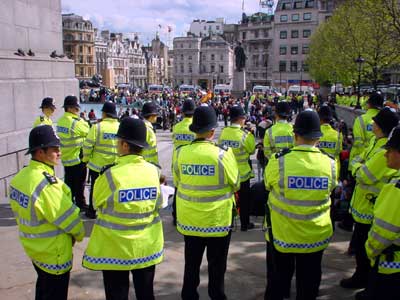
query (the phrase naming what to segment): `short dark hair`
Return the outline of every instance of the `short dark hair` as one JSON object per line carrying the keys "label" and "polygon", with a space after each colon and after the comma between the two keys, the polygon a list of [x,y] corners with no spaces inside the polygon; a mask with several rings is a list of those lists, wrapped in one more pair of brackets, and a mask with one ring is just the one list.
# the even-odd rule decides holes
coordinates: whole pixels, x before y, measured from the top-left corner
{"label": "short dark hair", "polygon": [[129,146],[129,150],[130,154],[141,154],[143,149],[144,148],[140,147],[135,144],[129,142],[125,140],[124,140],[128,145]]}

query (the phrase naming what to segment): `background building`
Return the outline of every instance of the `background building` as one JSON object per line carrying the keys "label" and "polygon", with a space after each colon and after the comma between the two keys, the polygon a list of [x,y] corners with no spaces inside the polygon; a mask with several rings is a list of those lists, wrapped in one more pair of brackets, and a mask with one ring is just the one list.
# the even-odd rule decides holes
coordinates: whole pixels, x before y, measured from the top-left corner
{"label": "background building", "polygon": [[107,56],[108,48],[107,41],[101,36],[103,32],[106,36],[110,36],[108,31],[100,32],[96,29],[94,29],[95,44],[94,49],[95,47],[95,56],[96,70],[96,74],[101,75],[103,79],[104,78],[106,73],[107,67]]}
{"label": "background building", "polygon": [[224,22],[225,24],[224,18],[216,18],[216,20],[214,21],[198,20],[200,19],[194,20],[193,20],[190,26],[189,33],[190,33],[194,36],[199,37],[205,37],[211,34],[217,34],[222,35],[224,30]]}
{"label": "background building", "polygon": [[83,17],[73,14],[63,14],[62,19],[63,39],[64,53],[75,62],[75,76],[79,79],[91,79],[95,73],[95,61],[94,38],[94,30],[91,22],[82,18]]}
{"label": "background building", "polygon": [[144,89],[147,85],[147,71],[146,58],[143,52],[141,44],[140,44],[138,36],[135,36],[134,41],[127,40],[128,45],[129,71],[129,80],[130,84],[134,87],[138,87]]}

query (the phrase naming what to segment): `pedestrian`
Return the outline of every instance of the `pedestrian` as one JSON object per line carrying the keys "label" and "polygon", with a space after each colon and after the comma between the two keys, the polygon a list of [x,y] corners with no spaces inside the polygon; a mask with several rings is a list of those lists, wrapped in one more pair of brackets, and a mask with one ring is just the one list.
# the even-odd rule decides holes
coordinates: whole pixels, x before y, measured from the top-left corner
{"label": "pedestrian", "polygon": [[54,99],[50,97],[47,97],[42,100],[41,106],[39,107],[42,111],[43,114],[40,116],[35,119],[33,126],[34,127],[41,125],[48,125],[52,126],[53,124],[51,117],[53,115],[56,108]]}
{"label": "pedestrian", "polygon": [[242,107],[237,105],[233,105],[230,110],[230,114],[231,126],[224,128],[218,140],[218,144],[231,148],[235,156],[240,175],[240,188],[238,192],[239,198],[240,217],[241,227],[241,231],[246,231],[254,228],[254,223],[250,222],[249,214],[250,208],[250,179],[254,177],[252,169],[249,163],[250,155],[254,154],[255,150],[255,140],[254,135],[250,132],[245,131],[243,127],[246,121],[246,115]]}
{"label": "pedestrian", "polygon": [[29,135],[29,149],[27,153],[32,156],[28,166],[19,171],[11,181],[9,194],[11,207],[13,211],[18,225],[20,240],[25,251],[31,260],[37,275],[35,300],[51,300],[55,299],[66,300],[68,296],[69,277],[72,266],[72,247],[76,241],[82,241],[85,234],[83,224],[79,216],[79,209],[72,203],[71,192],[67,185],[60,179],[55,176],[54,167],[58,164],[60,156],[60,141],[51,125],[42,125],[32,129]]}
{"label": "pedestrian", "polygon": [[[373,126],[372,130],[375,136],[371,139],[369,146],[359,157],[359,162],[352,162],[352,173],[354,178],[356,178],[356,186],[350,204],[350,208],[355,224],[352,239],[352,246],[355,251],[356,265],[356,269],[352,276],[341,280],[340,285],[345,288],[354,289],[367,287],[368,277],[371,267],[364,246],[370,230],[373,219],[373,209],[374,203],[385,182],[397,172],[386,166],[385,151],[383,147],[386,143],[389,135],[393,128],[398,124],[399,120],[397,114],[388,108],[383,108],[373,119]],[[367,294],[366,289],[358,293],[361,297]]]}
{"label": "pedestrian", "polygon": [[158,169],[143,159],[142,152],[148,145],[146,141],[146,126],[142,120],[130,118],[126,118],[121,121],[117,134],[118,141],[117,148],[120,156],[116,165],[104,167],[95,183],[93,195],[94,207],[98,212],[97,220],[93,228],[83,259],[83,266],[91,270],[101,270],[103,274],[103,280],[106,300],[128,299],[129,289],[129,274],[131,272],[137,300],[154,300],[154,290],[153,286],[155,271],[155,266],[163,260],[163,231],[159,213],[161,202],[160,186]]}
{"label": "pedestrian", "polygon": [[89,170],[89,176],[91,184],[89,198],[89,206],[85,214],[88,217],[93,219],[96,218],[96,213],[93,207],[93,190],[95,182],[98,177],[100,172],[104,166],[115,163],[117,156],[117,143],[116,134],[118,130],[119,124],[115,103],[111,102],[105,102],[102,108],[102,117],[101,121],[91,127],[87,136],[84,142],[82,162],[86,163]]}
{"label": "pedestrian", "polygon": [[317,113],[313,111],[304,111],[297,116],[294,127],[295,146],[291,149],[286,149],[272,156],[265,170],[264,178],[266,190],[269,191],[266,222],[267,231],[265,235],[267,242],[267,285],[264,299],[280,300],[284,298],[290,298],[290,282],[294,267],[296,270],[296,300],[313,300],[317,298],[321,277],[321,263],[324,250],[328,245],[333,232],[330,216],[330,195],[337,182],[336,162],[316,147],[318,141],[322,134],[320,130],[320,121]]}
{"label": "pedestrian", "polygon": [[395,200],[400,199],[400,178],[398,172],[400,169],[400,127],[396,127],[392,132],[385,146],[387,150],[385,154],[387,167],[397,171],[395,175],[384,186],[378,196],[375,203],[373,212],[374,220],[365,245],[367,255],[371,263],[372,270],[368,280],[368,286],[369,292],[366,299],[373,300],[378,300],[382,299],[389,300],[395,300],[399,298],[400,292],[400,247],[399,243],[400,235],[400,202]]}
{"label": "pedestrian", "polygon": [[157,142],[156,137],[153,126],[156,123],[158,114],[158,108],[154,102],[146,102],[142,108],[142,117],[147,129],[146,132],[146,141],[149,146],[145,149],[143,149],[142,154],[146,161],[154,164],[160,168],[159,163],[158,157]]}
{"label": "pedestrian", "polygon": [[212,141],[218,123],[214,109],[208,106],[200,106],[194,111],[193,122],[189,127],[196,135],[196,139],[190,144],[177,149],[173,162],[174,185],[178,188],[176,200],[177,212],[177,230],[184,236],[185,246],[185,266],[183,284],[181,295],[183,300],[199,300],[197,289],[200,282],[200,267],[205,248],[207,248],[207,255],[209,276],[208,293],[211,299],[226,299],[224,288],[224,280],[227,262],[227,258],[231,235],[231,229],[234,205],[234,194],[240,187],[240,176],[235,157],[231,149],[215,145]]}

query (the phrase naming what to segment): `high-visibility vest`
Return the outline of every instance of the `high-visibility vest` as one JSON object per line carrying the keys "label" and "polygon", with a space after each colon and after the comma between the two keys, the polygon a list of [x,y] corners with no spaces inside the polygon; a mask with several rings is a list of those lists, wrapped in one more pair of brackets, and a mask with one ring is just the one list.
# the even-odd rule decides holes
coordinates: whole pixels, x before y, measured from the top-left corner
{"label": "high-visibility vest", "polygon": [[267,130],[264,137],[264,154],[268,159],[274,154],[285,148],[292,148],[294,144],[293,126],[285,120],[279,120],[278,122],[269,128]]}
{"label": "high-visibility vest", "polygon": [[87,135],[89,131],[89,126],[84,120],[73,114],[66,111],[63,116],[57,120],[57,133],[61,141],[61,159],[64,166],[71,166],[78,165],[81,161],[80,156],[83,145],[84,140]]}
{"label": "high-visibility vest", "polygon": [[[279,251],[285,253],[308,253],[315,252],[325,249],[328,245],[333,232],[330,216],[330,195],[337,182],[337,174],[335,161],[315,147],[307,146],[296,146],[287,153],[281,152],[272,157],[265,170],[264,178],[266,189],[270,191],[268,200],[271,216],[272,230],[275,248]],[[267,232],[264,236],[269,239]]]}
{"label": "high-visibility vest", "polygon": [[333,156],[337,160],[339,160],[339,157],[343,147],[343,137],[341,133],[333,128],[330,124],[322,124],[320,128],[321,128],[322,136],[319,141],[318,146],[318,148],[322,149],[325,152]]}
{"label": "high-visibility vest", "polygon": [[117,157],[117,141],[116,134],[118,130],[119,124],[118,119],[107,118],[96,124],[91,127],[87,136],[84,142],[83,151],[83,156],[82,161],[87,163],[88,168],[96,172],[100,172],[103,167],[110,164],[114,163]]}
{"label": "high-visibility vest", "polygon": [[363,153],[360,157],[364,163],[353,163],[353,175],[356,179],[356,184],[350,204],[350,210],[355,221],[364,224],[371,224],[373,219],[373,207],[374,197],[377,197],[384,185],[396,172],[395,170],[391,169],[386,166],[385,150],[383,147],[387,141],[386,137],[377,140],[374,136],[371,140],[370,145]]}
{"label": "high-visibility vest", "polygon": [[31,160],[28,166],[24,168],[11,180],[9,195],[11,207],[17,221],[19,232],[19,238],[26,253],[36,266],[48,273],[59,275],[68,272],[72,267],[72,242],[73,238],[78,241],[82,240],[84,236],[84,229],[83,224],[79,216],[79,210],[72,202],[70,189],[63,181],[55,177],[53,168],[43,163],[37,161]]}
{"label": "high-visibility vest", "polygon": [[255,177],[249,163],[249,158],[255,151],[255,140],[254,135],[245,131],[240,128],[240,125],[233,124],[229,127],[225,127],[222,131],[220,136],[218,140],[218,144],[223,145],[232,149],[236,159],[239,170],[241,182],[248,181],[251,177]]}
{"label": "high-visibility vest", "polygon": [[382,189],[376,200],[373,213],[374,217],[371,229],[369,232],[368,239],[365,245],[367,255],[371,262],[371,266],[374,266],[377,258],[379,260],[378,267],[378,272],[385,274],[400,273],[400,252],[398,249],[394,249],[392,258],[388,251],[392,245],[393,246],[400,247],[400,202],[396,200],[400,199],[400,175],[398,171],[395,178],[394,176]]}
{"label": "high-visibility vest", "polygon": [[35,120],[33,126],[33,128],[41,125],[48,125],[52,126],[53,124],[52,120],[48,117],[44,115],[40,115],[42,116],[38,116]]}
{"label": "high-visibility vest", "polygon": [[[377,109],[368,109],[366,113],[356,118],[353,125],[353,130],[354,142],[351,149],[349,160],[351,163],[355,158],[359,161],[361,153],[367,148],[369,144],[371,139],[374,135],[372,131],[372,125],[373,121],[372,118],[378,114],[379,110]],[[352,167],[352,164],[349,164],[349,171]]]}
{"label": "high-visibility vest", "polygon": [[156,165],[159,165],[157,143],[155,132],[154,132],[152,123],[150,121],[143,119],[145,120],[143,120],[146,126],[146,141],[149,145],[148,147],[143,149],[142,154],[146,161],[152,163]]}
{"label": "high-visibility vest", "polygon": [[162,223],[158,211],[162,204],[160,192],[159,176],[157,167],[145,161],[140,155],[127,155],[119,158],[117,164],[104,171],[96,180],[93,194],[94,206],[99,213],[83,258],[83,267],[94,270],[129,270],[145,268],[160,263],[163,258],[163,234]]}
{"label": "high-visibility vest", "polygon": [[172,138],[174,149],[174,150],[178,147],[184,145],[190,144],[195,138],[195,134],[191,131],[190,132],[189,127],[192,123],[192,117],[185,117],[182,121],[174,125],[173,129]]}
{"label": "high-visibility vest", "polygon": [[176,202],[177,222],[177,229],[182,235],[205,237],[220,237],[228,235],[231,229],[232,217],[232,210],[234,206],[234,192],[240,189],[240,176],[235,157],[231,149],[224,147],[219,147],[207,140],[195,140],[191,144],[178,148],[173,159],[173,171],[174,183],[177,188]]}

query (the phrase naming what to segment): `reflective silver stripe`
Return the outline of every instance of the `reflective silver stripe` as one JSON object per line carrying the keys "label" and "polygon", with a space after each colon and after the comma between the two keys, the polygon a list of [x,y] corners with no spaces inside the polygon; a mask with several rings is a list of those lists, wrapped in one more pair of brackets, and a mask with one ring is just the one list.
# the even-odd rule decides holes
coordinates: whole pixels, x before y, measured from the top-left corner
{"label": "reflective silver stripe", "polygon": [[331,160],[331,177],[332,175],[331,182],[331,190],[335,187],[337,183],[336,168],[336,160],[332,159]]}
{"label": "reflective silver stripe", "polygon": [[71,164],[77,162],[79,163],[80,161],[80,159],[78,158],[70,160],[62,160],[62,162],[64,165],[67,164]]}
{"label": "reflective silver stripe", "polygon": [[157,146],[150,146],[145,149],[148,151],[149,151],[157,149]]}
{"label": "reflective silver stripe", "polygon": [[375,194],[379,194],[380,193],[380,189],[374,186],[367,185],[359,183],[361,184],[357,185],[362,189],[369,191]]}
{"label": "reflective silver stripe", "polygon": [[181,183],[179,186],[184,189],[195,191],[214,191],[220,189],[228,188],[230,186],[226,184],[214,185],[210,185],[206,186],[204,185],[200,186]]}
{"label": "reflective silver stripe", "polygon": [[71,131],[71,135],[74,136],[74,130],[76,125],[79,120],[80,119],[74,119],[74,121],[73,121],[70,129]]}
{"label": "reflective silver stripe", "polygon": [[97,219],[96,224],[97,225],[107,228],[115,230],[143,230],[147,227],[155,224],[160,222],[160,217],[158,216],[154,218],[154,219],[152,222],[144,225],[129,225],[131,226],[113,223],[102,219]]}
{"label": "reflective silver stripe", "polygon": [[225,154],[225,150],[220,149],[218,156],[218,160],[219,178],[219,184],[222,185],[224,184],[225,178],[225,172],[223,162],[223,158]]}
{"label": "reflective silver stripe", "polygon": [[385,229],[394,233],[400,233],[400,226],[397,226],[387,222],[379,218],[376,218],[375,216],[375,224]]}
{"label": "reflective silver stripe", "polygon": [[328,199],[320,200],[294,200],[288,199],[278,194],[274,189],[270,192],[272,192],[273,196],[282,202],[287,204],[290,205],[306,207],[310,207],[324,205],[328,203],[329,201],[329,197]]}
{"label": "reflective silver stripe", "polygon": [[180,152],[181,148],[178,148],[176,151],[176,153],[174,165],[174,170],[178,178],[180,178],[179,168],[178,163],[178,159]]}
{"label": "reflective silver stripe", "polygon": [[286,211],[270,203],[271,209],[282,215],[292,219],[300,220],[304,220],[305,221],[314,219],[320,216],[330,209],[329,208],[329,206],[326,210],[310,214],[302,215],[304,214],[297,214]]}
{"label": "reflective silver stripe", "polygon": [[25,238],[40,238],[53,237],[63,233],[63,231],[58,229],[57,230],[51,231],[46,232],[37,234],[27,233],[21,232],[20,230],[19,235],[19,236]]}
{"label": "reflective silver stripe", "polygon": [[250,175],[251,177],[252,171],[249,171],[248,173],[242,176],[239,177],[242,179],[247,179]]}
{"label": "reflective silver stripe", "polygon": [[117,146],[112,144],[99,144],[96,146],[104,148],[117,149]]}
{"label": "reflective silver stripe", "polygon": [[80,220],[80,218],[78,217],[68,225],[64,230],[66,232],[70,232],[75,226],[79,224]]}
{"label": "reflective silver stripe", "polygon": [[360,126],[362,130],[362,134],[363,136],[361,138],[363,142],[367,142],[365,141],[366,139],[366,132],[365,132],[366,130],[364,121],[361,115],[360,117],[359,115],[358,119],[360,123]]}
{"label": "reflective silver stripe", "polygon": [[18,218],[18,220],[19,224],[27,226],[35,227],[38,226],[45,224],[49,224],[48,223],[46,220],[38,221],[32,221],[21,218]]}
{"label": "reflective silver stripe", "polygon": [[155,153],[143,154],[144,159],[145,158],[148,158],[153,157],[158,155],[157,152],[153,152]]}
{"label": "reflective silver stripe", "polygon": [[238,156],[247,155],[248,153],[244,151],[242,151],[237,153],[236,152],[236,156]]}
{"label": "reflective silver stripe", "polygon": [[90,167],[94,169],[99,172],[101,171],[102,167],[96,165],[89,161],[87,165],[89,166],[87,167]]}
{"label": "reflective silver stripe", "polygon": [[368,239],[367,246],[372,249],[373,255],[375,256],[379,255],[382,251],[383,250],[378,249],[373,246],[369,240]]}
{"label": "reflective silver stripe", "polygon": [[392,179],[388,182],[391,184],[398,184],[396,183],[400,182],[400,179],[398,178],[394,179]]}
{"label": "reflective silver stripe", "polygon": [[269,138],[270,142],[270,148],[272,152],[275,152],[276,150],[275,143],[273,137],[272,131],[272,127],[268,129]]}
{"label": "reflective silver stripe", "polygon": [[35,209],[35,203],[37,199],[42,191],[48,184],[49,183],[47,179],[45,177],[38,185],[35,189],[31,196],[31,222],[34,222],[32,223],[38,222],[38,221]]}
{"label": "reflective silver stripe", "polygon": [[83,138],[79,136],[75,136],[73,137],[66,138],[66,136],[64,139],[64,137],[60,139],[64,142],[69,141],[72,141],[77,140]]}
{"label": "reflective silver stripe", "polygon": [[84,145],[83,148],[84,149],[90,150],[94,147],[92,146],[88,146]]}
{"label": "reflective silver stripe", "polygon": [[139,219],[146,218],[150,216],[155,212],[153,211],[145,213],[131,213],[117,212],[108,208],[102,210],[102,213],[105,215],[121,218],[126,219]]}
{"label": "reflective silver stripe", "polygon": [[338,132],[337,143],[336,147],[336,151],[335,155],[336,157],[340,155],[340,148],[341,144],[340,137],[341,132],[339,130]]}
{"label": "reflective silver stripe", "polygon": [[365,174],[368,178],[369,179],[373,182],[377,182],[378,180],[370,171],[365,164],[361,169]]}
{"label": "reflective silver stripe", "polygon": [[101,150],[97,148],[95,148],[94,151],[95,152],[108,155],[115,155],[116,157],[117,153],[115,152],[111,152],[103,150]]}
{"label": "reflective silver stripe", "polygon": [[100,142],[100,123],[97,123],[96,130],[96,146],[99,146]]}
{"label": "reflective silver stripe", "polygon": [[236,163],[247,163],[248,161],[248,159],[241,159],[236,161],[238,162]]}
{"label": "reflective silver stripe", "polygon": [[375,239],[377,241],[386,247],[392,244],[392,240],[390,240],[382,236],[375,231],[373,229],[371,232],[371,238]]}
{"label": "reflective silver stripe", "polygon": [[68,210],[64,212],[62,216],[61,216],[56,220],[52,223],[58,226],[60,226],[62,222],[66,220],[69,217],[75,212],[76,206],[73,204]]}
{"label": "reflective silver stripe", "polygon": [[179,188],[178,190],[177,197],[178,197],[184,200],[188,201],[201,203],[208,202],[212,202],[228,200],[233,196],[233,192],[229,192],[223,195],[214,196],[204,197],[195,197],[186,195],[179,191]]}
{"label": "reflective silver stripe", "polygon": [[284,196],[284,163],[284,157],[282,156],[278,158],[279,170],[279,184],[280,192],[283,198]]}
{"label": "reflective silver stripe", "polygon": [[95,143],[96,142],[90,139],[86,138],[85,141],[90,144],[94,145]]}
{"label": "reflective silver stripe", "polygon": [[112,192],[108,199],[107,200],[107,209],[105,210],[110,210],[108,211],[113,212],[114,210],[114,202],[113,198],[114,196],[113,192],[116,191],[116,187],[112,177],[111,170],[112,169],[109,169],[104,173],[106,177],[109,187]]}
{"label": "reflective silver stripe", "polygon": [[61,147],[66,148],[70,148],[81,147],[83,146],[83,142],[79,142],[81,143],[70,144],[66,144],[68,145],[61,143]]}

